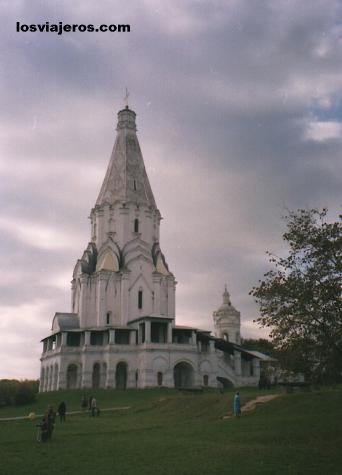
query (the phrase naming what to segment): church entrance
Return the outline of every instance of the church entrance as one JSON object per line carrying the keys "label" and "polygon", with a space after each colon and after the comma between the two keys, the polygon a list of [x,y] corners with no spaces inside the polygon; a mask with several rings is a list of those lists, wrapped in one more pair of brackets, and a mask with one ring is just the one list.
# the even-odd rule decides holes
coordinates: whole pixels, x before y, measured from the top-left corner
{"label": "church entrance", "polygon": [[95,390],[96,389],[100,387],[100,365],[99,363],[95,363],[93,366],[92,381],[92,386]]}
{"label": "church entrance", "polygon": [[126,389],[127,383],[127,364],[123,362],[121,362],[117,364],[115,377],[116,383],[116,389]]}
{"label": "church entrance", "polygon": [[194,383],[194,371],[192,367],[189,363],[183,362],[179,362],[174,368],[174,384],[177,389],[185,388],[189,388],[193,387]]}
{"label": "church entrance", "polygon": [[68,366],[67,373],[67,389],[76,389],[78,386],[78,369],[76,364],[71,364]]}

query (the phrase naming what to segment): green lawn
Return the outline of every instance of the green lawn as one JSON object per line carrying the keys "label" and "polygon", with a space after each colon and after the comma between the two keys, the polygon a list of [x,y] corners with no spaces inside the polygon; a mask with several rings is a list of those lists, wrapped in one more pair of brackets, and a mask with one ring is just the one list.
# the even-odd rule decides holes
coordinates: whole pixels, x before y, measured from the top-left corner
{"label": "green lawn", "polygon": [[[122,412],[103,412],[99,418],[91,418],[86,414],[70,416],[65,424],[56,423],[53,439],[47,445],[36,442],[36,421],[0,422],[0,475],[31,474],[56,474],[141,475],[232,474],[317,474],[342,475],[342,388],[338,389],[296,393],[282,396],[275,400],[258,407],[254,412],[237,419],[222,420],[222,416],[230,410],[234,392],[220,394],[216,391],[210,391],[199,394],[183,394],[173,390],[162,389],[158,390],[98,391],[94,393],[102,407],[132,406],[130,410]],[[65,399],[69,410],[78,410],[83,391],[53,393],[40,395],[37,404],[23,408],[4,408],[0,410],[0,417],[25,414],[32,411],[40,413],[49,402],[57,406],[60,400]],[[254,389],[242,389],[242,403],[262,393]]]}

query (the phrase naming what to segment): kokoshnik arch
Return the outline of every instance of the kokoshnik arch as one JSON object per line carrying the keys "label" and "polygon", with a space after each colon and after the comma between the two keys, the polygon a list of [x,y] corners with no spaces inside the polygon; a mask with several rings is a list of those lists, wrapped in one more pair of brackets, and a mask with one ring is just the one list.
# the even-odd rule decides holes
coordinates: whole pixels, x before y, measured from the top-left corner
{"label": "kokoshnik arch", "polygon": [[195,328],[175,325],[175,299],[176,281],[161,250],[159,242],[159,231],[161,216],[156,204],[146,171],[136,132],[136,114],[127,106],[118,113],[117,134],[108,168],[98,198],[90,214],[91,222],[91,239],[81,258],[77,262],[73,272],[71,313],[56,313],[53,319],[51,334],[43,339],[43,351],[41,359],[40,391],[83,388],[141,388],[162,386],[171,387],[195,387],[204,386],[215,387],[219,384],[246,385],[256,385],[259,380],[260,367],[258,357],[240,347],[240,313],[232,306],[227,288],[223,295],[223,305],[213,314],[215,334]]}

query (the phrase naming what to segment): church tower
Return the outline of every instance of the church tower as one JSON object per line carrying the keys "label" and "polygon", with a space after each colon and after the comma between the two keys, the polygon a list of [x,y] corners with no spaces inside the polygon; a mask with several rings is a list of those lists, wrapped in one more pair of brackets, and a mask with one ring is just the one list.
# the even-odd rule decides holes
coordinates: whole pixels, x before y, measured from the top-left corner
{"label": "church tower", "polygon": [[[90,241],[74,269],[72,283],[71,312],[55,312],[50,335],[42,339],[43,347],[41,358],[40,392],[62,389],[97,388],[128,388],[167,387],[187,388],[204,386],[217,387],[219,377],[235,385],[257,384],[258,379],[257,372],[251,376],[251,354],[212,337],[209,331],[187,326],[177,326],[175,320],[175,278],[169,269],[159,243],[159,231],[161,216],[156,204],[146,171],[137,136],[136,115],[128,106],[118,112],[117,134],[107,171],[95,204],[90,213],[91,229]],[[222,305],[214,315],[216,336],[240,344],[240,315],[231,304],[226,288]]]}
{"label": "church tower", "polygon": [[117,134],[108,168],[98,198],[90,214],[91,224],[91,239],[82,257],[75,266],[72,283],[72,313],[78,314],[80,328],[114,326],[125,326],[130,321],[145,315],[156,315],[175,318],[175,278],[169,270],[159,245],[159,229],[161,217],[154,198],[146,171],[136,132],[136,114],[127,107],[118,113]]}
{"label": "church tower", "polygon": [[214,324],[215,332],[215,336],[234,343],[239,344],[241,343],[240,328],[240,313],[235,309],[231,303],[229,294],[225,285],[225,289],[223,295],[223,302],[219,309],[213,313]]}

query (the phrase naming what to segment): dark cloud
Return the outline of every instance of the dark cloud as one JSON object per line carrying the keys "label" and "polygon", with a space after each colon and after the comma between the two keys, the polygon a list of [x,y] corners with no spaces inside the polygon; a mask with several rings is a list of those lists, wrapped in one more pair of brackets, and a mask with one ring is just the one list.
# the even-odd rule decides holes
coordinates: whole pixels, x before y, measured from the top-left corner
{"label": "dark cloud", "polygon": [[[139,137],[152,187],[162,215],[161,244],[171,269],[178,280],[177,313],[179,323],[211,328],[211,313],[220,305],[224,282],[228,283],[233,303],[242,312],[243,334],[254,336],[264,334],[251,322],[257,315],[257,308],[247,293],[268,268],[265,250],[284,252],[281,237],[284,227],[281,217],[287,208],[330,206],[332,219],[339,206],[341,183],[341,144],[342,38],[340,2],[334,0],[259,2],[252,5],[246,0],[201,2],[177,0],[170,2],[151,0],[113,3],[109,0],[96,3],[89,0],[62,2],[34,0],[30,2],[4,1],[1,6],[2,24],[1,118],[2,122],[0,161],[2,210],[0,224],[3,276],[0,281],[2,346],[1,357],[6,371],[0,376],[37,377],[39,370],[39,341],[49,330],[54,312],[69,309],[69,283],[74,265],[89,240],[88,214],[96,200],[109,158],[115,135],[116,111],[122,106],[124,86],[131,90],[130,103],[138,114]],[[59,20],[70,23],[130,23],[133,30],[128,34],[76,34],[15,33],[15,22],[34,23]]]}

